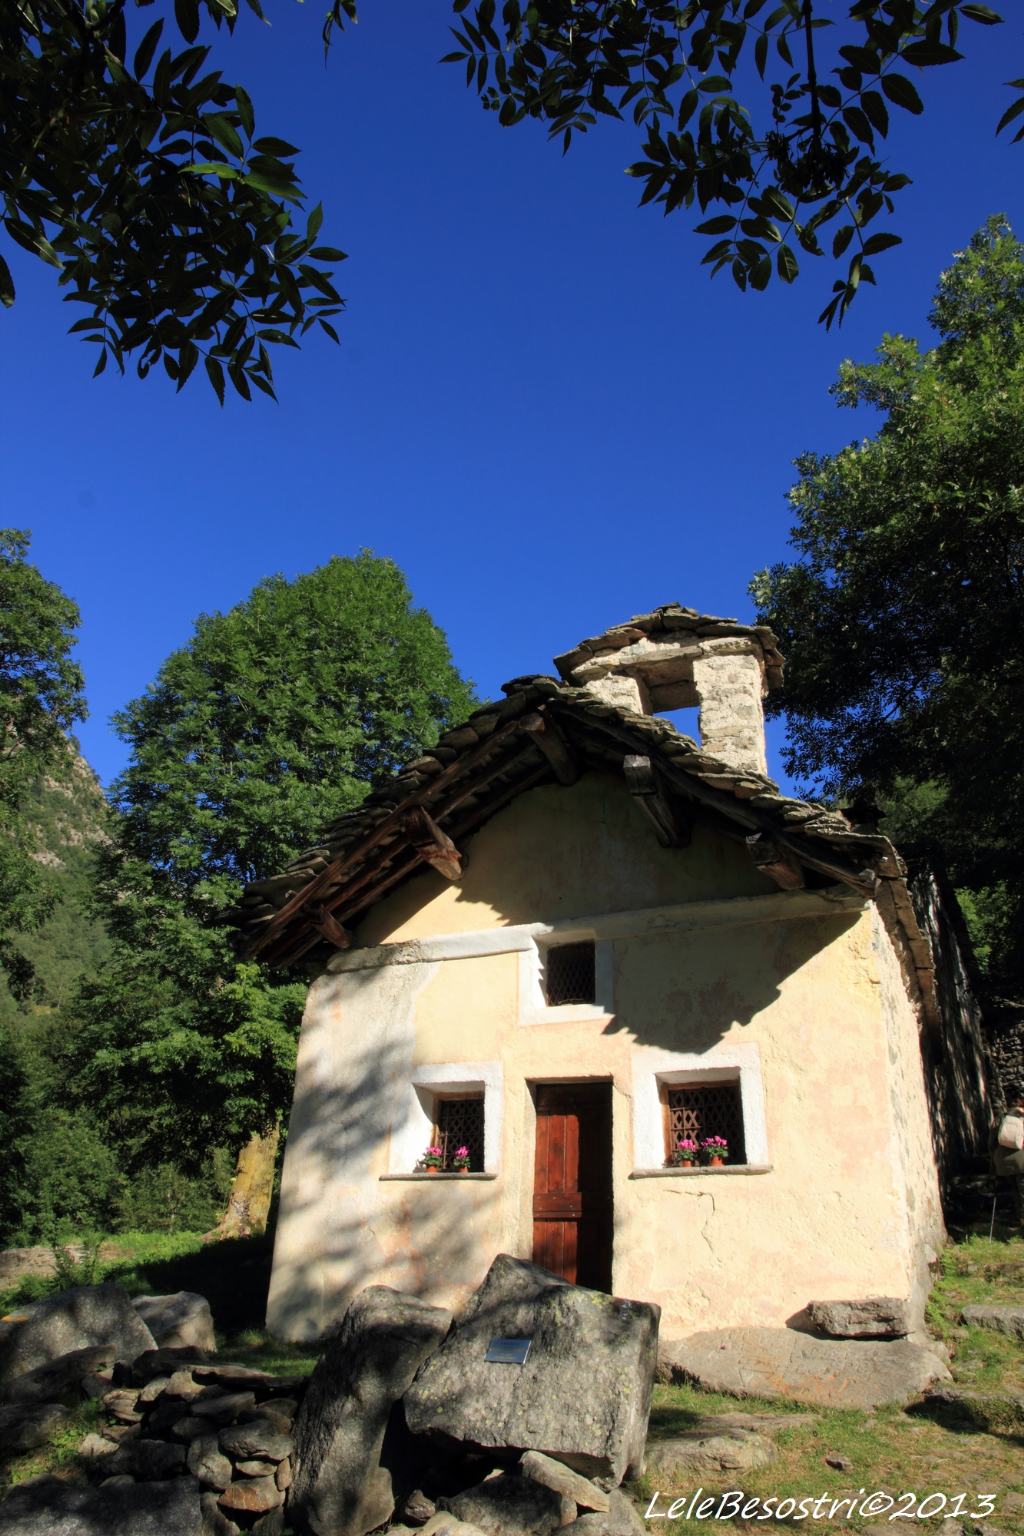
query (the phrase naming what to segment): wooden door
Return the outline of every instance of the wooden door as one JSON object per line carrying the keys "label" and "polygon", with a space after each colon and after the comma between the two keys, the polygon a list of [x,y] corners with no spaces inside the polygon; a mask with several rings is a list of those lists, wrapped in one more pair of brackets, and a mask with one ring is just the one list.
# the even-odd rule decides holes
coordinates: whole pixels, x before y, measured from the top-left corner
{"label": "wooden door", "polygon": [[536,1146],[533,1214],[533,1260],[568,1281],[610,1292],[611,1286],[612,1231],[611,1156],[611,1084],[544,1084],[536,1088]]}

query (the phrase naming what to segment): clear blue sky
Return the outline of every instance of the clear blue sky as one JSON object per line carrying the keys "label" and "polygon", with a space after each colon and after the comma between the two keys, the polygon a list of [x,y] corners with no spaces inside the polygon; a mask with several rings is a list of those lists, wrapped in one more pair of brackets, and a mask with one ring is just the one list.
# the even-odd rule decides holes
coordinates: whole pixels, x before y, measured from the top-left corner
{"label": "clear blue sky", "polygon": [[3,316],[3,524],[33,528],[32,559],[80,603],[90,718],[79,732],[87,758],[107,781],[125,761],[108,717],[153,679],[164,656],[187,640],[197,613],[231,607],[268,573],[295,574],[365,546],[394,558],[448,637],[457,663],[486,696],[512,675],[550,669],[550,657],[584,636],[661,602],[679,600],[710,612],[750,617],[746,585],[754,569],[785,556],[793,456],[808,447],[826,451],[873,430],[873,418],[838,411],[826,393],[843,356],[868,357],[885,329],[922,335],[936,275],[991,212],[1005,211],[1024,235],[1020,188],[1024,149],[993,137],[1008,78],[1024,73],[1020,15],[1003,28],[963,27],[969,62],[928,73],[924,119],[899,114],[890,159],[915,178],[897,210],[906,245],[878,259],[879,288],[863,289],[843,330],[826,333],[815,322],[836,273],[809,258],[795,287],[742,296],[724,273],[711,283],[686,215],[636,209],[638,187],[622,171],[640,153],[633,127],[609,122],[563,158],[537,124],[504,131],[464,87],[461,70],[435,62],[449,47],[446,6],[415,0],[365,0],[361,25],[338,38],[325,67],[319,43],[320,6],[271,0],[269,29],[245,11],[219,62],[255,99],[258,128],[304,146],[299,165],[306,190],[327,209],[323,237],[349,251],[339,285],[348,300],[340,350],[321,337],[275,361],[280,403],[230,401],[222,411],[200,377],[179,397],[162,376],[90,379],[93,352],[64,331],[79,312],[60,303],[52,272],[18,250],[7,251],[20,293],[16,308]]}

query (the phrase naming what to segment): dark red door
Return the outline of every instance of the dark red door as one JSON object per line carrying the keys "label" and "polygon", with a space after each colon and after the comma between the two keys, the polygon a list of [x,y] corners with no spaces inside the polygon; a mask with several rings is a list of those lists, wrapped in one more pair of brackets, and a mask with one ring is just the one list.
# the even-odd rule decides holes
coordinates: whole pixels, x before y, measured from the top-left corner
{"label": "dark red door", "polygon": [[533,1214],[533,1260],[568,1281],[606,1291],[611,1289],[612,1231],[611,1156],[611,1084],[547,1084],[536,1087],[536,1151]]}

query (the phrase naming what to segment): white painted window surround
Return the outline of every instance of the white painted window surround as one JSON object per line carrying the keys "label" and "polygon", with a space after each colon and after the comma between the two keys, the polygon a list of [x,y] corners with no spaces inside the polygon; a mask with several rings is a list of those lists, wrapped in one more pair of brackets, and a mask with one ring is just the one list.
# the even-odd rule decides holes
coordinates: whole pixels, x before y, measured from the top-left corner
{"label": "white painted window surround", "polygon": [[634,1162],[636,1172],[664,1168],[666,1155],[661,1092],[663,1087],[714,1082],[739,1081],[747,1166],[763,1167],[769,1164],[763,1082],[759,1049],[755,1043],[726,1043],[701,1053],[680,1053],[636,1047],[632,1053]]}
{"label": "white painted window surround", "polygon": [[499,1061],[467,1062],[422,1065],[414,1069],[406,1089],[406,1102],[391,1135],[388,1172],[392,1176],[412,1173],[431,1140],[436,1118],[437,1098],[443,1094],[480,1092],[484,1099],[484,1173],[493,1174],[499,1169],[503,1107],[503,1072]]}
{"label": "white painted window surround", "polygon": [[[613,943],[610,939],[599,938],[593,928],[573,928],[559,924],[558,929],[544,934],[531,935],[529,944],[519,951],[519,1005],[518,1022],[522,1025],[580,1021],[609,1018],[614,1012],[614,976]],[[595,943],[595,1000],[589,1003],[549,1006],[544,991],[544,966],[547,949],[563,945],[587,941]]]}

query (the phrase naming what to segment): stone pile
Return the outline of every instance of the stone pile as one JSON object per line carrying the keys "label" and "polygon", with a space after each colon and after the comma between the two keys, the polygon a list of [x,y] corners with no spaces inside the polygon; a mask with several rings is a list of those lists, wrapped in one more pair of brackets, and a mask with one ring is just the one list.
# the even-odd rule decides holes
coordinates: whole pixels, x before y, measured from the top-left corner
{"label": "stone pile", "polygon": [[[192,1346],[156,1347],[128,1298],[71,1296],[64,1311],[80,1318],[105,1309],[117,1326],[117,1338],[68,1351],[8,1380],[0,1413],[0,1458],[43,1443],[73,1406],[98,1398],[105,1421],[82,1441],[71,1477],[31,1479],[0,1502],[0,1536],[279,1536],[287,1528],[306,1536],[365,1536],[379,1528],[437,1536],[638,1536],[645,1527],[617,1484],[642,1464],[657,1350],[658,1308],[573,1286],[531,1264],[500,1254],[462,1318],[383,1286],[357,1294],[308,1382],[225,1363]],[[484,1360],[493,1338],[529,1340],[525,1363]],[[137,1353],[126,1349],[124,1329],[141,1328],[150,1346]],[[67,1317],[50,1327],[58,1339],[73,1336]],[[25,1358],[43,1348],[37,1331],[33,1343]],[[179,1303],[168,1314],[196,1313]]]}

